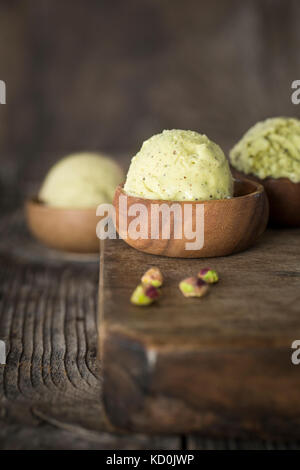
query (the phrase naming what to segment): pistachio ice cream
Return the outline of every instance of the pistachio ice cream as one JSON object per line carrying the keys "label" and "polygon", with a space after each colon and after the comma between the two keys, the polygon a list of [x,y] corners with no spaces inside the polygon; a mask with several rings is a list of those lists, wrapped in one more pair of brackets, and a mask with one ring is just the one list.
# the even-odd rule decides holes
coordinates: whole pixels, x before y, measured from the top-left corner
{"label": "pistachio ice cream", "polygon": [[92,153],[87,152],[70,155],[64,158],[54,165],[47,174],[39,193],[39,199],[43,202],[54,207],[73,208],[82,208],[95,207],[102,203],[111,203],[117,186],[123,179],[123,172],[117,164],[109,158],[97,153]]}
{"label": "pistachio ice cream", "polygon": [[164,130],[161,134],[155,135],[144,142],[140,150],[132,159],[124,188],[126,193],[135,196],[150,199],[182,201],[192,201],[227,198],[233,196],[233,180],[227,160],[221,148],[206,136],[193,131],[181,130]]}
{"label": "pistachio ice cream", "polygon": [[249,129],[239,142],[233,148],[230,153],[230,160],[233,166],[238,170],[247,174],[252,174],[262,179],[269,177],[278,178],[286,177],[295,183],[300,183],[300,120],[292,118],[287,118],[279,117],[277,118],[271,118],[258,123]]}

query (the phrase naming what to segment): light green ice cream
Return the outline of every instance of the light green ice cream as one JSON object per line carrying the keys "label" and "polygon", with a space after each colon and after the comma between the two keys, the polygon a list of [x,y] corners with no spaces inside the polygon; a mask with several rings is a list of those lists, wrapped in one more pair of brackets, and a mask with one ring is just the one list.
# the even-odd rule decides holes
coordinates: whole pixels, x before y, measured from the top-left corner
{"label": "light green ice cream", "polygon": [[46,177],[39,193],[39,199],[43,202],[54,207],[73,208],[82,208],[95,207],[102,203],[111,203],[115,192],[116,186],[121,183],[124,178],[123,172],[117,164],[109,158],[99,154],[86,152],[71,155],[62,159],[51,168]]}
{"label": "light green ice cream", "polygon": [[233,181],[227,160],[221,148],[206,136],[193,131],[179,130],[164,130],[161,134],[155,135],[143,143],[141,150],[132,159],[124,189],[127,194],[150,199],[184,201],[219,199],[233,197]]}
{"label": "light green ice cream", "polygon": [[300,120],[292,118],[280,118],[271,118],[258,123],[248,130],[242,138],[233,148],[230,153],[230,160],[232,164],[236,169],[245,173],[255,175],[262,179],[269,177],[278,178],[285,177],[296,183],[300,182]]}

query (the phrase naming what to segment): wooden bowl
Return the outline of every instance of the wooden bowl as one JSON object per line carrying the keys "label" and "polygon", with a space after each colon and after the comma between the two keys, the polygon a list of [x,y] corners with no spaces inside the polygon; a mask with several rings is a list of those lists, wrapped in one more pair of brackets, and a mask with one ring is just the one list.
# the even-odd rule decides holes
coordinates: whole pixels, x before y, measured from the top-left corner
{"label": "wooden bowl", "polygon": [[281,178],[277,179],[271,178],[261,179],[253,175],[247,175],[232,168],[232,172],[236,177],[241,179],[246,178],[257,182],[263,185],[268,196],[270,209],[270,222],[277,225],[291,227],[300,227],[300,183],[294,183],[287,178]]}
{"label": "wooden bowl", "polygon": [[[263,186],[258,183],[248,180],[235,180],[234,197],[230,199],[214,200],[194,202],[152,200],[130,196],[125,193],[122,185],[118,186],[114,199],[114,204],[116,211],[116,227],[119,234],[127,243],[138,250],[148,253],[173,257],[194,258],[224,256],[244,250],[254,243],[266,228],[269,210],[267,198]],[[204,207],[204,243],[202,248],[190,250],[185,245],[192,241],[183,235],[180,239],[174,237],[174,214],[171,214],[171,224],[167,221],[170,231],[170,239],[165,239],[161,222],[159,226],[159,232],[156,239],[151,239],[151,204],[165,204],[169,207],[174,203],[179,205],[183,211],[185,205],[189,205],[191,211],[190,216],[193,229],[196,229],[196,208],[200,205]],[[140,213],[141,227],[148,227],[147,237],[139,238],[131,237],[128,229],[130,224],[136,216],[128,215],[131,207],[135,204],[143,204],[147,209],[146,213]],[[127,209],[124,203],[125,199],[121,202],[120,196],[126,196]],[[183,221],[182,223],[182,233],[184,234]]]}
{"label": "wooden bowl", "polygon": [[96,226],[99,219],[96,215],[96,208],[78,209],[67,209],[48,206],[40,202],[36,197],[27,201],[25,207],[26,217],[28,226],[32,234],[41,242],[49,247],[54,249],[77,253],[95,253],[99,251],[99,240],[96,234]]}

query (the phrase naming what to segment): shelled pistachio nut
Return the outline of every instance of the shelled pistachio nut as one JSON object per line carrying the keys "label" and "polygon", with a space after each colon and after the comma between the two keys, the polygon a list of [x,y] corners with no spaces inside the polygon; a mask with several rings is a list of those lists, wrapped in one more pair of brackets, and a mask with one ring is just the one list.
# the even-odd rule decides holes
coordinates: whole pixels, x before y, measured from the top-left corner
{"label": "shelled pistachio nut", "polygon": [[207,292],[209,288],[208,284],[204,281],[199,278],[195,277],[190,277],[183,280],[179,283],[179,288],[184,296],[187,297],[203,297]]}
{"label": "shelled pistachio nut", "polygon": [[159,289],[153,286],[145,285],[141,284],[136,287],[136,288],[132,294],[130,299],[132,304],[140,306],[146,306],[151,304],[159,298],[160,294],[160,293]]}
{"label": "shelled pistachio nut", "polygon": [[212,284],[218,282],[219,278],[217,271],[214,270],[210,268],[204,268],[200,270],[198,274],[198,278],[202,279],[204,281],[209,284]]}

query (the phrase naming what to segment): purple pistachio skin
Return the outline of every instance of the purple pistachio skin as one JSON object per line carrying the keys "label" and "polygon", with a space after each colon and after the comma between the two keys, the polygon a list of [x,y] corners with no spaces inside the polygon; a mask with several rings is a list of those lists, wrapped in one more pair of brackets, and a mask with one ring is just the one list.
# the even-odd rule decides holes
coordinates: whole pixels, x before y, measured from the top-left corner
{"label": "purple pistachio skin", "polygon": [[152,286],[144,286],[143,284],[139,284],[133,292],[130,299],[131,303],[138,306],[148,306],[152,304],[152,303],[156,301],[160,294],[159,290]]}
{"label": "purple pistachio skin", "polygon": [[214,270],[210,268],[204,268],[200,270],[198,274],[198,277],[207,283],[212,284],[218,282],[219,279],[217,271]]}
{"label": "purple pistachio skin", "polygon": [[151,287],[146,288],[145,294],[147,294],[145,295],[151,299],[155,299],[158,298],[160,294],[159,295],[159,290],[155,287],[153,286],[149,286]]}
{"label": "purple pistachio skin", "polygon": [[204,268],[199,271],[199,275],[203,275],[208,274],[206,273],[212,269],[210,268]]}

